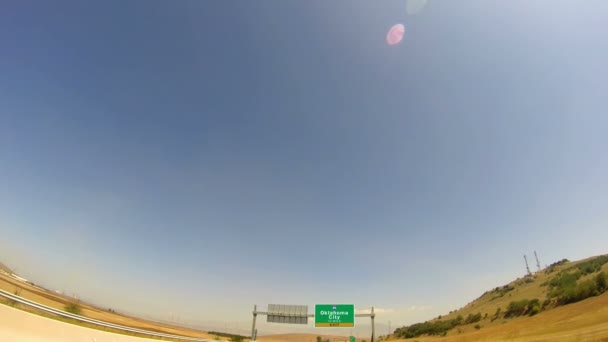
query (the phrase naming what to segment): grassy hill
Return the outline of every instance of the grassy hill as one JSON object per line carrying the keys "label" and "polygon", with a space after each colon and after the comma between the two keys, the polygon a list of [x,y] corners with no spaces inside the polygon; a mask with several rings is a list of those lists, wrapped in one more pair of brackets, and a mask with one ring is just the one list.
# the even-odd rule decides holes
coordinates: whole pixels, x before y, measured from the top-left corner
{"label": "grassy hill", "polygon": [[460,309],[453,311],[429,321],[400,328],[395,331],[392,338],[411,338],[423,336],[449,336],[466,334],[506,324],[510,322],[527,318],[560,308],[566,311],[571,304],[587,300],[599,299],[600,295],[603,301],[608,295],[608,255],[604,255],[573,262],[564,259],[549,266],[541,271],[487,291],[477,299]]}

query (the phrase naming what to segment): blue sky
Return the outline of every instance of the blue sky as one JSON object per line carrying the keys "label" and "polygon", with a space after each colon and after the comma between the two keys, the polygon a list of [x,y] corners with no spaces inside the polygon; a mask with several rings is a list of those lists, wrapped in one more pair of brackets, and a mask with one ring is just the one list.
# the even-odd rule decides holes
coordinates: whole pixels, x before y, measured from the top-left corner
{"label": "blue sky", "polygon": [[[133,1],[31,3],[18,0],[3,6],[0,24],[0,259],[31,280],[109,307],[163,320],[178,315],[185,323],[218,325],[248,321],[252,304],[341,302],[381,308],[380,322],[392,321],[393,328],[457,309],[487,290],[524,274],[523,256],[537,250],[544,265],[562,258],[578,259],[607,252],[608,190],[608,118],[606,114],[608,5],[605,1],[430,1],[419,15],[407,15],[405,1]],[[386,46],[385,31],[399,21],[407,27],[404,41],[398,46]],[[261,324],[261,332],[277,331],[276,326]]]}

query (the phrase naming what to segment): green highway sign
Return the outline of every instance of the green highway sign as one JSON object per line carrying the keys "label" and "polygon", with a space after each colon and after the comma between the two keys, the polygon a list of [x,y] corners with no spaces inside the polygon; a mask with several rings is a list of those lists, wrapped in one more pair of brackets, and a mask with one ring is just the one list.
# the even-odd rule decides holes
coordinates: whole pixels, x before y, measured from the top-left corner
{"label": "green highway sign", "polygon": [[354,327],[355,319],[355,312],[353,304],[317,304],[315,307],[315,327]]}

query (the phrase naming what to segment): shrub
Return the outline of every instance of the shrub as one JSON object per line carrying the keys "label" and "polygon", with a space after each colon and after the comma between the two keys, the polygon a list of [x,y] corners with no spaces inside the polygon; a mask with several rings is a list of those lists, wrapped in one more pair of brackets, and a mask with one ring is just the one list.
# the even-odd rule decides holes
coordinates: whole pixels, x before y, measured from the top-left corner
{"label": "shrub", "polygon": [[494,315],[492,316],[491,321],[492,322],[501,317],[501,309],[502,308],[498,307]]}
{"label": "shrub", "polygon": [[508,284],[501,287],[496,287],[492,292],[497,294],[489,300],[492,300],[502,297],[509,292],[514,290],[515,289],[514,287]]}
{"label": "shrub", "polygon": [[[557,305],[564,305],[577,302],[593,296],[596,296],[608,290],[608,279],[605,272],[601,272],[591,279],[579,283],[578,281],[582,276],[600,271],[603,265],[608,263],[608,255],[604,255],[588,260],[559,273],[559,274],[549,281],[549,285],[548,300],[554,298]],[[540,309],[545,309],[551,302],[545,301]]]}
{"label": "shrub", "polygon": [[558,298],[558,303],[562,305],[573,303],[583,300],[590,297],[599,295],[599,291],[597,289],[597,284],[592,278],[579,284],[575,288],[570,288],[563,292]]}
{"label": "shrub", "polygon": [[525,299],[524,300],[518,301],[514,301],[510,303],[505,313],[504,317],[508,318],[513,317],[517,317],[521,315],[526,311],[529,301]]}
{"label": "shrub", "polygon": [[540,300],[535,298],[535,299],[530,300],[529,305],[529,307],[538,306],[540,306]]}
{"label": "shrub", "polygon": [[418,337],[423,335],[438,336],[443,336],[451,329],[461,324],[463,320],[461,315],[458,318],[446,321],[436,321],[432,322],[428,321],[423,323],[419,323],[397,329],[395,332],[395,336],[402,338],[411,338]]}
{"label": "shrub", "polygon": [[[208,332],[208,333],[215,336],[220,337],[229,338],[229,341],[244,341],[247,337],[240,335],[233,334],[221,332],[211,331]],[[219,338],[215,338],[218,339],[219,341]]]}
{"label": "shrub", "polygon": [[594,273],[600,271],[603,265],[607,263],[608,263],[608,255],[602,255],[589,260],[578,264],[576,267],[583,275]]}
{"label": "shrub", "polygon": [[531,316],[533,316],[537,314],[541,311],[541,309],[539,305],[535,305],[531,307],[529,314]]}
{"label": "shrub", "polygon": [[553,272],[557,267],[561,265],[569,262],[569,260],[567,259],[563,259],[559,261],[552,263],[545,271],[546,274],[549,274]]}
{"label": "shrub", "polygon": [[566,273],[561,273],[556,276],[549,281],[549,286],[555,288],[565,288],[574,286],[579,278],[581,277],[581,272],[564,272]]}
{"label": "shrub", "polygon": [[[15,307],[20,303],[12,299],[7,299],[7,305],[8,305],[12,307]],[[21,294],[22,289],[20,288],[19,288],[14,291],[14,295],[18,296],[22,295]]]}
{"label": "shrub", "polygon": [[605,272],[600,272],[595,278],[595,279],[597,290],[601,293],[605,292],[608,288],[608,278]]}
{"label": "shrub", "polygon": [[73,302],[71,302],[64,306],[65,311],[77,315],[81,315],[81,311],[82,311],[80,304]]}
{"label": "shrub", "polygon": [[478,324],[477,323],[474,327],[475,329],[480,330],[481,328],[482,327]]}
{"label": "shrub", "polygon": [[464,324],[468,324],[475,323],[480,321],[482,317],[481,313],[478,313],[474,315],[473,314],[469,314],[467,318],[464,322]]}
{"label": "shrub", "polygon": [[537,311],[533,314],[540,312],[540,301],[537,299],[529,300],[525,299],[518,301],[514,301],[510,303],[504,316],[506,318],[518,317],[525,314],[530,314],[533,310]]}

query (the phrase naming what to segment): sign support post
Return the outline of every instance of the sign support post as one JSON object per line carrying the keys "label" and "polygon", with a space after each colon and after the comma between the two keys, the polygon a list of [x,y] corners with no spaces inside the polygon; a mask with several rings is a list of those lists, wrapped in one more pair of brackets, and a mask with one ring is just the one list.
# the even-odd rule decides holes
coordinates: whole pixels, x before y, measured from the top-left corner
{"label": "sign support post", "polygon": [[372,330],[371,342],[375,342],[375,318],[374,309],[372,306],[371,310],[371,314]]}
{"label": "sign support post", "polygon": [[254,305],[253,316],[253,320],[251,337],[251,341],[256,341],[256,329],[255,329],[257,313],[257,305]]}
{"label": "sign support post", "polygon": [[[372,327],[371,342],[375,342],[375,316],[374,307],[371,307],[370,313],[354,314],[354,305],[330,305],[331,309],[323,308],[329,305],[321,305],[318,311],[315,305],[315,313],[319,312],[319,316],[326,316],[318,321],[315,314],[307,314],[307,306],[279,305],[269,305],[269,309],[267,312],[257,311],[257,305],[254,305],[251,337],[251,341],[255,342],[257,338],[256,319],[258,314],[268,316],[268,322],[275,323],[302,324],[307,324],[308,317],[315,317],[315,326],[320,327],[354,327],[354,317],[370,317]],[[331,310],[331,318],[329,317],[330,313]],[[351,316],[351,318],[346,317]]]}
{"label": "sign support post", "polygon": [[374,307],[371,307],[371,311],[368,315],[367,313],[361,314],[356,314],[355,317],[370,317],[371,319],[372,331],[371,342],[375,342],[375,318]]}

